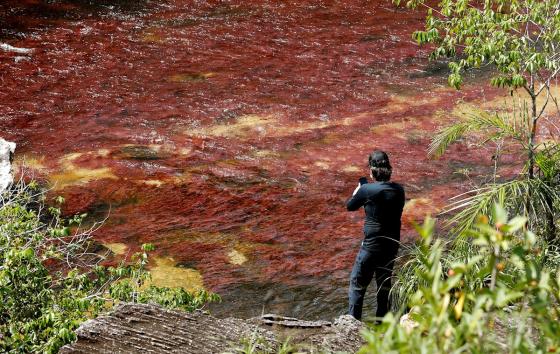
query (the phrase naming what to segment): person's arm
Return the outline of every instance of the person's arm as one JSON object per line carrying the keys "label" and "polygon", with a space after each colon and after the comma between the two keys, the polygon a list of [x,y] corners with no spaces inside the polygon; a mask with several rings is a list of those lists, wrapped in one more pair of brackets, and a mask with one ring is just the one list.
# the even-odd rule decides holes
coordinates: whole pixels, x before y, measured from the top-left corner
{"label": "person's arm", "polygon": [[362,186],[358,186],[354,192],[352,197],[348,200],[346,204],[348,212],[349,211],[353,211],[357,210],[365,204],[367,200],[367,194],[364,187]]}
{"label": "person's arm", "polygon": [[406,196],[405,192],[404,187],[400,186],[401,192],[402,194],[400,204],[401,215],[404,208],[404,206],[406,202]]}

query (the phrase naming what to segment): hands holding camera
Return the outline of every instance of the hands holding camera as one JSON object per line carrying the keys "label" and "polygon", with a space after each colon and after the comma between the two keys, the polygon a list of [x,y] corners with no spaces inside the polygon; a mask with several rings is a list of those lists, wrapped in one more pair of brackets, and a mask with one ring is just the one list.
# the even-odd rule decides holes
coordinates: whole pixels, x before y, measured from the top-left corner
{"label": "hands holding camera", "polygon": [[368,182],[367,178],[365,177],[360,177],[358,186],[355,189],[352,195],[354,196],[358,191],[363,184],[367,184]]}

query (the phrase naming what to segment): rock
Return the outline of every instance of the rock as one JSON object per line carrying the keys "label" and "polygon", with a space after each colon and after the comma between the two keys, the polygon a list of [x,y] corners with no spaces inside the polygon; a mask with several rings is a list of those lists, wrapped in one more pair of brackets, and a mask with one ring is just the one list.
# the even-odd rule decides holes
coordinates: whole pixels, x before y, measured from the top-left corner
{"label": "rock", "polygon": [[4,51],[16,53],[21,54],[31,54],[35,51],[34,50],[33,48],[23,48],[15,47],[5,43],[0,43],[0,49],[4,50]]}
{"label": "rock", "polygon": [[273,314],[267,314],[260,317],[260,321],[264,324],[271,325],[278,325],[286,327],[299,328],[315,328],[328,327],[332,325],[332,323],[327,321],[310,321],[300,320],[296,318],[288,317],[281,316]]}
{"label": "rock", "polygon": [[13,159],[13,155],[15,151],[16,145],[15,143],[6,141],[0,137],[0,193],[6,190],[13,182],[12,166],[11,166]]}
{"label": "rock", "polygon": [[139,160],[147,160],[145,161],[153,160],[157,160],[163,158],[156,149],[152,147],[143,145],[129,145],[121,148],[120,153],[118,157],[121,158]]}
{"label": "rock", "polygon": [[351,315],[343,315],[339,317],[334,321],[334,326],[341,329],[341,330],[348,331],[358,331],[362,330],[364,326],[363,326],[362,322],[358,320],[354,317]]}
{"label": "rock", "polygon": [[404,328],[407,333],[410,333],[415,328],[419,325],[412,317],[410,312],[401,317],[399,322],[400,326]]}
{"label": "rock", "polygon": [[290,344],[298,346],[302,345],[306,352],[356,352],[364,342],[361,336],[362,323],[348,316],[342,316],[332,323],[325,321],[306,321],[274,315],[267,315],[247,320],[232,318],[218,319],[201,310],[190,313],[165,309],[157,305],[137,304],[121,304],[110,314],[83,323],[77,331],[78,339],[75,343],[62,347],[60,354],[75,353],[217,353],[237,352],[234,348],[242,348],[242,341],[253,340],[257,343],[258,352],[276,352],[275,348],[287,338],[291,338]]}
{"label": "rock", "polygon": [[111,314],[83,323],[77,331],[78,341],[62,348],[59,353],[222,353],[240,343],[240,338],[250,338],[254,333],[267,342],[273,342],[272,333],[238,319],[217,319],[201,311],[191,313],[168,310],[158,306],[141,304],[124,304],[117,307]]}

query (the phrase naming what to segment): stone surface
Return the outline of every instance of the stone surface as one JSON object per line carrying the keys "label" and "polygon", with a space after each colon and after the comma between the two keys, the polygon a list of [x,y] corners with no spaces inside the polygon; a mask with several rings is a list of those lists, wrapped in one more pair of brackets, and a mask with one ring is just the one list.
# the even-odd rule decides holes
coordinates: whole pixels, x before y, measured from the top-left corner
{"label": "stone surface", "polygon": [[412,318],[411,313],[407,313],[401,317],[399,323],[405,330],[408,333],[412,332],[414,328],[418,327],[418,323]]}
{"label": "stone surface", "polygon": [[13,182],[13,177],[11,164],[14,152],[15,152],[16,144],[12,142],[9,142],[1,138],[0,139],[0,193],[7,189],[9,185]]}
{"label": "stone surface", "polygon": [[233,318],[218,319],[201,310],[193,313],[168,310],[155,305],[135,304],[124,304],[119,306],[110,314],[86,322],[77,330],[78,338],[76,342],[61,349],[61,353],[197,353],[220,353],[235,352],[235,348],[242,348],[242,342],[252,339],[259,343],[259,352],[275,352],[274,348],[289,338],[291,343],[297,346],[300,351],[309,353],[354,352],[362,345],[361,331],[363,327],[362,323],[349,316],[341,316],[333,322],[323,321],[306,321],[274,315],[266,315],[246,320]]}

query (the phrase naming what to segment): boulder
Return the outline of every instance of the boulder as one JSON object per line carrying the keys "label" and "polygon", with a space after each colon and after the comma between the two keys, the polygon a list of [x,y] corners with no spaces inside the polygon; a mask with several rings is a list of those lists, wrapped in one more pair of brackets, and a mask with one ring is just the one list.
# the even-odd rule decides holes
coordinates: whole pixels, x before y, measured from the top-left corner
{"label": "boulder", "polygon": [[13,182],[12,165],[13,157],[14,151],[15,153],[16,144],[12,142],[9,142],[1,138],[0,139],[0,193],[6,190]]}
{"label": "boulder", "polygon": [[233,353],[244,347],[243,343],[249,341],[257,344],[257,353],[275,353],[278,346],[290,337],[290,343],[310,353],[356,352],[363,343],[361,332],[364,327],[362,323],[349,316],[342,316],[333,322],[323,321],[306,321],[274,315],[270,315],[249,319],[226,318],[222,319],[214,317],[203,311],[188,312],[169,310],[153,304],[121,304],[111,313],[83,323],[77,331],[78,338],[76,342],[62,347],[60,354],[79,353],[191,353],[195,354],[212,353]]}

